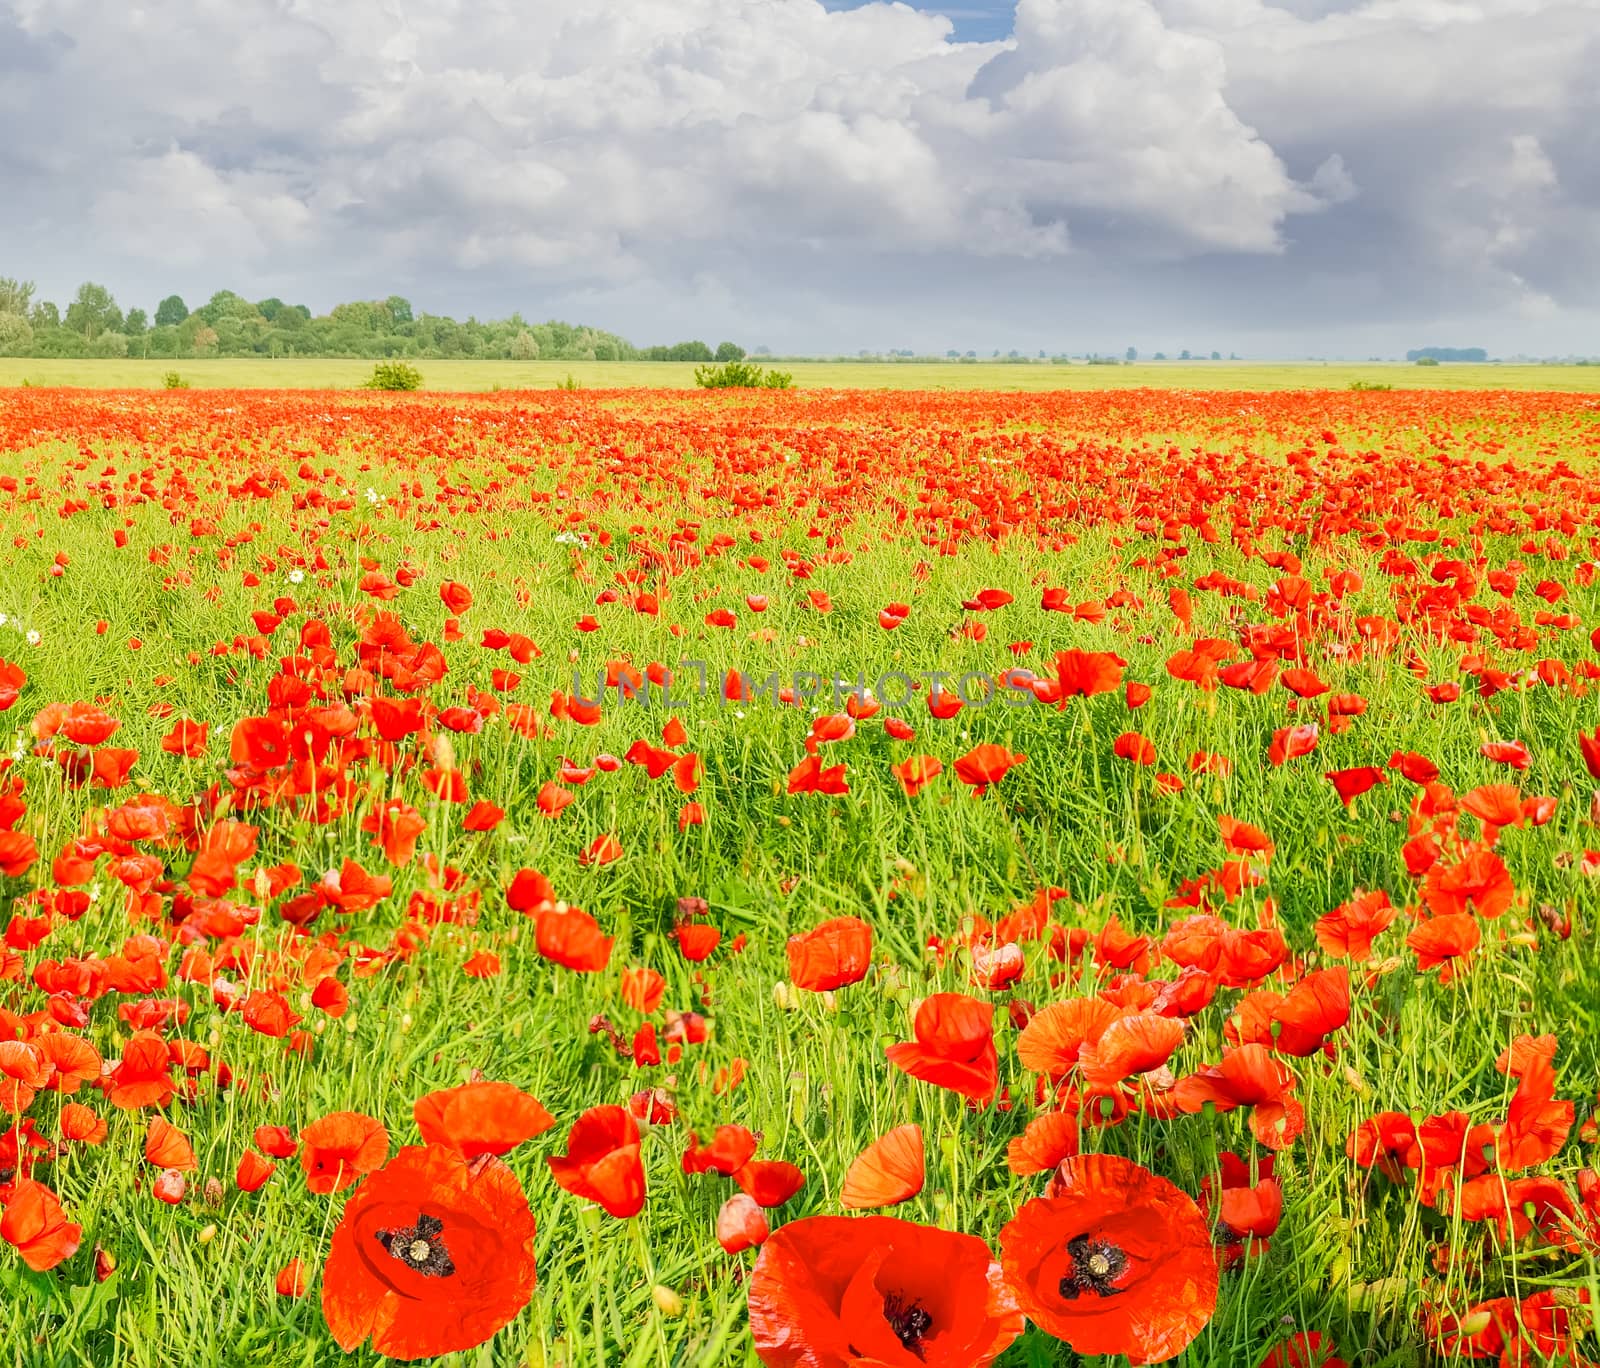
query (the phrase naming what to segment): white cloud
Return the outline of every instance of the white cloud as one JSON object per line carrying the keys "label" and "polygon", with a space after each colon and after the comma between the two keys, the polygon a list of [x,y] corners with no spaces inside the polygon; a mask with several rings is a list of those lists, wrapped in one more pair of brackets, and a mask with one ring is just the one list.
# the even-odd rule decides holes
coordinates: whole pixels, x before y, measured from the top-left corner
{"label": "white cloud", "polygon": [[540,298],[653,301],[609,322],[656,336],[679,331],[670,300],[796,330],[869,304],[922,325],[982,306],[996,319],[1045,321],[1060,296],[1136,319],[1167,307],[1265,329],[1295,304],[1440,316],[1441,309],[1580,318],[1600,304],[1600,172],[1593,157],[1600,0],[1020,0],[1010,42],[957,43],[948,19],[886,2],[831,12],[815,0],[582,0],[534,8],[506,0],[175,0],[141,9],[88,0],[0,0],[0,172],[19,206],[0,225],[6,272],[80,278],[114,262],[133,288],[163,292],[175,268],[218,286],[328,292],[321,305],[395,279],[439,291],[434,307],[459,308],[450,290],[538,311]]}

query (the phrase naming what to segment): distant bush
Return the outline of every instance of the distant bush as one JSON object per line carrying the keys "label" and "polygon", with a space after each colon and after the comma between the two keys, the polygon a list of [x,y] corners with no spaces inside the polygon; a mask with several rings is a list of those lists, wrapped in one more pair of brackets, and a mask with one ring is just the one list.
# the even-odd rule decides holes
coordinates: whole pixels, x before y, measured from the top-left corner
{"label": "distant bush", "polygon": [[1415,359],[1415,364],[1419,366],[1437,366],[1441,364],[1437,357],[1429,356],[1421,356]]}
{"label": "distant bush", "polygon": [[169,390],[190,388],[189,382],[183,379],[178,371],[169,371],[163,374],[163,387]]}
{"label": "distant bush", "polygon": [[1352,391],[1361,392],[1370,392],[1389,391],[1393,389],[1392,385],[1388,383],[1374,382],[1362,380],[1357,380],[1350,383],[1347,388]]}
{"label": "distant bush", "polygon": [[376,365],[370,378],[364,384],[365,388],[383,391],[414,391],[421,388],[423,377],[416,367],[401,361],[384,361]]}
{"label": "distant bush", "polygon": [[702,365],[696,367],[695,378],[697,386],[708,389],[741,388],[789,389],[793,384],[793,377],[791,373],[770,369],[742,360],[732,360],[720,365]]}
{"label": "distant bush", "polygon": [[559,383],[558,381],[556,388],[567,391],[576,391],[582,388],[581,383],[569,372]]}
{"label": "distant bush", "polygon": [[1405,356],[1408,361],[1419,362],[1426,358],[1441,362],[1456,362],[1483,363],[1489,359],[1486,349],[1479,348],[1425,347],[1408,351]]}

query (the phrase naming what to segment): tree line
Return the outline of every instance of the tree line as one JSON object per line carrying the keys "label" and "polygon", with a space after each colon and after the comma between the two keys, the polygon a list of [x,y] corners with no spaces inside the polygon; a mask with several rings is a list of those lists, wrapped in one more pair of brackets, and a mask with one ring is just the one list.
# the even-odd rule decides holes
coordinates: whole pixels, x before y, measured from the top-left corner
{"label": "tree line", "polygon": [[324,315],[274,297],[252,302],[232,291],[220,290],[192,311],[179,295],[169,295],[158,303],[152,316],[139,306],[124,311],[104,285],[85,282],[64,309],[37,297],[34,283],[0,276],[0,356],[179,358],[218,356],[397,358],[401,357],[597,361],[627,360],[725,362],[744,359],[745,349],[728,341],[714,349],[702,340],[639,348],[620,336],[596,328],[557,321],[531,323],[515,312],[506,319],[485,321],[414,312],[411,303],[401,296],[338,304]]}

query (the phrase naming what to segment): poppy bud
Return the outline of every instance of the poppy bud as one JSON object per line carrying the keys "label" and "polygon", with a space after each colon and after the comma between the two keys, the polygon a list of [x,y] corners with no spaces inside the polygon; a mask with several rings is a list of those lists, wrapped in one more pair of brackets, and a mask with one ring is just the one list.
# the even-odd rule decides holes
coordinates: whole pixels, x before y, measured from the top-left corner
{"label": "poppy bud", "polygon": [[725,1252],[731,1255],[761,1244],[766,1240],[770,1232],[769,1224],[761,1207],[747,1194],[740,1192],[727,1199],[722,1206],[717,1217],[716,1232],[718,1241]]}
{"label": "poppy bud", "polygon": [[161,1201],[174,1205],[181,1203],[186,1191],[186,1181],[182,1172],[174,1168],[168,1168],[161,1173],[153,1185],[153,1194]]}

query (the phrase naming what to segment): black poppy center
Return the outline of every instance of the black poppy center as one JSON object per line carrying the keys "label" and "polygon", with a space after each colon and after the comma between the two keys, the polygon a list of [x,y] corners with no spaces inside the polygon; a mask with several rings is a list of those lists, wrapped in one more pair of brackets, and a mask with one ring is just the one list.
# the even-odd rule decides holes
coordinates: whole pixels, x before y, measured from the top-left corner
{"label": "black poppy center", "polygon": [[890,1327],[905,1348],[920,1358],[923,1340],[933,1326],[933,1316],[916,1300],[907,1301],[898,1294],[885,1295],[883,1314]]}
{"label": "black poppy center", "polygon": [[453,1275],[456,1270],[442,1237],[443,1225],[439,1218],[420,1212],[414,1226],[377,1231],[376,1238],[385,1250],[408,1268],[426,1277],[447,1277]]}
{"label": "black poppy center", "polygon": [[1128,1257],[1124,1250],[1112,1242],[1080,1234],[1068,1242],[1067,1251],[1072,1264],[1071,1272],[1059,1281],[1059,1294],[1067,1300],[1075,1300],[1086,1291],[1100,1298],[1112,1296],[1125,1290],[1115,1285],[1128,1268]]}

